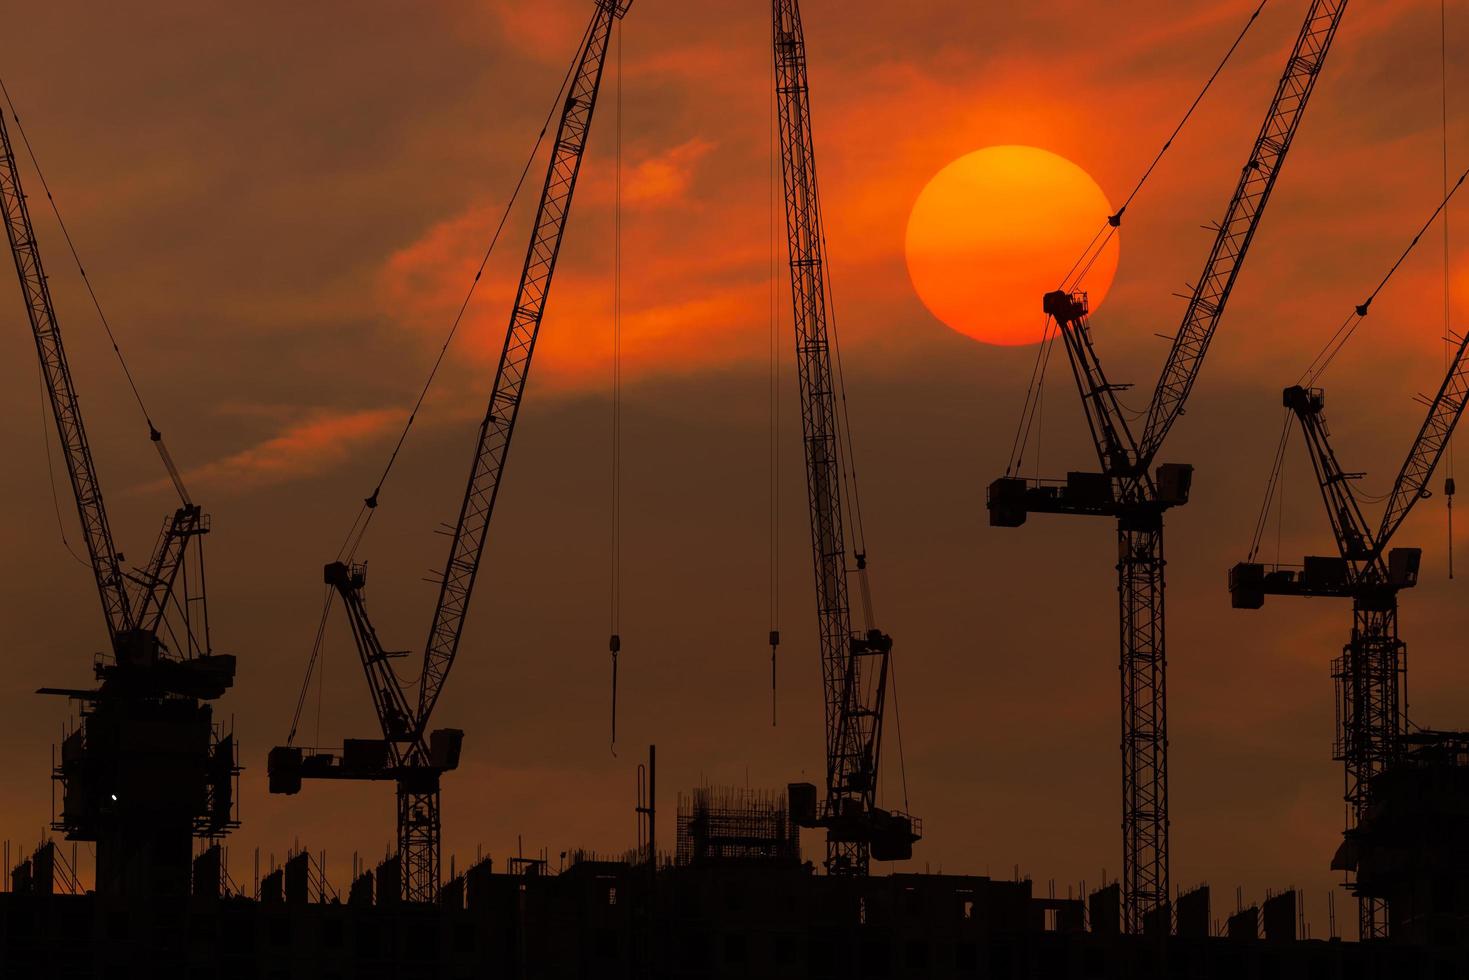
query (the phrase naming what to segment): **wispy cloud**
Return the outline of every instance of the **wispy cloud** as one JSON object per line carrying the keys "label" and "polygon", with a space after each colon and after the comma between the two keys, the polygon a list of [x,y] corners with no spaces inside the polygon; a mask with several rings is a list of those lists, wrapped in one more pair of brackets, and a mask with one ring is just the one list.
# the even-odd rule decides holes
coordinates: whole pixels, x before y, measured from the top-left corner
{"label": "wispy cloud", "polygon": [[190,486],[207,486],[232,490],[257,489],[319,474],[344,460],[356,449],[380,436],[403,416],[399,409],[371,409],[354,411],[320,411],[303,420],[291,423],[275,434],[252,446],[185,472],[184,479]]}

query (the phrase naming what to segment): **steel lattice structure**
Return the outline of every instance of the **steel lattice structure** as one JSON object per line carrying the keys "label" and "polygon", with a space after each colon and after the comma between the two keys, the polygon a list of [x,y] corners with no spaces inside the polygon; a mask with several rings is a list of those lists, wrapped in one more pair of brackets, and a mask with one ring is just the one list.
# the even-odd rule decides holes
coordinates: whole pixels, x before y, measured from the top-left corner
{"label": "steel lattice structure", "polygon": [[1163,511],[1186,502],[1193,468],[1177,465],[1152,466],[1168,432],[1182,413],[1319,76],[1346,5],[1345,0],[1313,0],[1224,216],[1151,399],[1140,442],[1134,439],[1115,393],[1125,387],[1108,383],[1092,344],[1085,293],[1061,291],[1047,295],[1044,305],[1064,341],[1102,470],[1100,474],[1073,473],[1064,484],[1007,477],[992,483],[989,492],[990,521],[997,526],[1019,526],[1030,512],[1109,516],[1117,519],[1120,646],[1123,868],[1122,884],[1124,928],[1137,933],[1149,917],[1169,905],[1169,845],[1163,525]]}
{"label": "steel lattice structure", "polygon": [[[1348,823],[1333,869],[1355,872],[1355,831],[1371,804],[1374,779],[1400,760],[1407,726],[1405,703],[1406,647],[1398,631],[1398,593],[1417,584],[1420,551],[1413,548],[1388,549],[1393,537],[1416,502],[1426,495],[1428,483],[1469,400],[1469,339],[1462,339],[1399,471],[1376,531],[1367,522],[1352,485],[1361,474],[1343,471],[1330,443],[1322,390],[1295,386],[1285,389],[1282,400],[1299,422],[1337,546],[1338,558],[1307,557],[1299,571],[1248,563],[1237,564],[1229,576],[1233,603],[1237,608],[1260,608],[1266,595],[1327,596],[1353,600],[1352,637],[1330,666],[1336,689],[1336,730],[1332,757],[1343,764]],[[1359,935],[1365,939],[1386,938],[1389,912],[1382,897],[1359,893]]]}
{"label": "steel lattice structure", "polygon": [[1316,0],[1310,6],[1263,125],[1255,141],[1202,272],[1188,304],[1184,318],[1154,391],[1140,443],[1140,462],[1146,467],[1162,446],[1171,427],[1181,415],[1271,193],[1320,74],[1346,6],[1346,0]]}
{"label": "steel lattice structure", "polygon": [[8,129],[0,112],[0,188],[6,228],[46,384],[47,391],[83,533],[83,537],[113,644],[133,629],[134,619],[120,560],[114,542],[53,305]]}
{"label": "steel lattice structure", "polygon": [[413,902],[435,902],[440,886],[440,774],[456,767],[462,731],[427,731],[430,720],[458,651],[467,613],[569,216],[603,75],[612,29],[628,11],[632,0],[599,0],[570,77],[521,275],[484,420],[480,426],[466,491],[455,527],[426,644],[416,703],[409,700],[367,615],[364,596],[365,570],[338,562],[326,566],[325,579],[343,598],[382,730],[386,752],[351,760],[345,746],[341,758],[325,754],[303,760],[301,750],[283,746],[272,751],[272,791],[291,793],[300,789],[300,777],[394,780],[397,785],[397,830],[403,899]]}
{"label": "steel lattice structure", "polygon": [[605,64],[607,48],[614,21],[624,16],[632,0],[599,0],[560,121],[488,407],[479,438],[461,511],[456,526],[425,651],[417,715],[419,736],[423,732],[454,659],[511,440],[572,202]]}
{"label": "steel lattice structure", "polygon": [[859,574],[865,574],[866,555],[849,545],[849,530],[843,526],[843,434],[832,355],[832,330],[827,307],[826,253],[811,123],[805,40],[797,0],[772,0],[774,69],[797,359],[824,697],[826,768],[826,796],[818,823],[828,830],[826,870],[834,874],[866,874],[875,848],[879,860],[903,854],[916,839],[911,818],[878,809],[876,797],[891,638],[869,624],[865,632],[852,629],[847,560],[853,551]]}

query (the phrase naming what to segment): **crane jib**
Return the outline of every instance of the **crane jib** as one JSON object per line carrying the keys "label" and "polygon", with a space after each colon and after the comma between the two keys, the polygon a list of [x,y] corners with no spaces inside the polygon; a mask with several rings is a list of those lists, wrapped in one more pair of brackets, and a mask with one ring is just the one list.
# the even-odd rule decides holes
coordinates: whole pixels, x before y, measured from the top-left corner
{"label": "crane jib", "polygon": [[564,106],[520,281],[479,442],[476,447],[467,486],[441,582],[441,589],[425,648],[418,703],[414,716],[415,736],[421,740],[456,655],[517,417],[571,207],[604,69],[609,38],[615,20],[626,13],[631,1],[599,0]]}
{"label": "crane jib", "polygon": [[21,183],[16,155],[3,115],[0,111],[0,188],[7,236],[9,240],[44,376],[48,395],[91,566],[102,603],[111,642],[115,645],[136,625],[108,519],[48,285]]}
{"label": "crane jib", "polygon": [[1141,466],[1146,469],[1160,449],[1171,427],[1182,412],[1259,225],[1262,216],[1320,74],[1346,6],[1346,0],[1313,0],[1268,112],[1218,229],[1217,234],[1153,393],[1138,449]]}

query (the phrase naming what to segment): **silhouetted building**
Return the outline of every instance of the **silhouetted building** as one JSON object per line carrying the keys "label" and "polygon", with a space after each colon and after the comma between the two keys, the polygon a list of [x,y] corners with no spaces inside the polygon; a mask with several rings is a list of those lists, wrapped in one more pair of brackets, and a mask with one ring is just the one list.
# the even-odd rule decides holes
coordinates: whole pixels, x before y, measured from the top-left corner
{"label": "silhouetted building", "polygon": [[1356,872],[1357,893],[1387,899],[1391,936],[1399,942],[1436,944],[1463,943],[1469,934],[1469,732],[1425,732],[1408,736],[1402,761],[1374,779],[1370,804],[1359,825],[1338,854],[1338,861]]}
{"label": "silhouetted building", "polygon": [[[1228,936],[1132,936],[1086,928],[1080,899],[1037,898],[1029,880],[1001,881],[979,876],[901,874],[860,878],[816,874],[810,864],[722,861],[660,865],[655,876],[649,864],[573,857],[569,867],[555,875],[541,862],[520,864],[528,873],[494,873],[486,862],[469,869],[439,905],[365,901],[357,883],[349,901],[286,901],[286,868],[279,868],[272,902],[204,895],[182,903],[130,903],[105,895],[0,894],[0,962],[5,976],[296,978],[665,978],[669,980],[899,977],[950,978],[1304,978],[1311,980],[1376,980],[1469,976],[1469,941],[1461,934],[1444,943],[1362,945],[1276,935],[1265,912],[1268,941],[1258,938],[1259,909],[1231,917]],[[1295,899],[1286,892],[1271,907],[1295,916]]]}

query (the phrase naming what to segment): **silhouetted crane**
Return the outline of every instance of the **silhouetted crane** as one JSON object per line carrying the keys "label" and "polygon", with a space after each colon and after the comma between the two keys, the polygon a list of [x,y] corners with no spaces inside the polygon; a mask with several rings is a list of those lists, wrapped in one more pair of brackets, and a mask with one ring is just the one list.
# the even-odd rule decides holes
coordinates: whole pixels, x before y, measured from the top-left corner
{"label": "silhouetted crane", "polygon": [[1187,502],[1193,468],[1185,464],[1153,465],[1167,435],[1184,408],[1338,28],[1346,0],[1313,0],[1259,133],[1254,142],[1152,396],[1139,441],[1134,438],[1116,393],[1130,387],[1107,382],[1091,340],[1086,293],[1062,290],[1046,294],[1042,308],[1055,322],[1066,348],[1101,467],[1101,473],[1070,472],[1064,482],[1005,477],[989,485],[990,524],[1005,527],[1020,526],[1030,512],[1105,516],[1117,519],[1120,617],[1123,789],[1123,910],[1126,930],[1141,931],[1145,918],[1169,904],[1167,729],[1165,675],[1163,513]]}
{"label": "silhouetted crane", "polygon": [[865,630],[852,627],[848,583],[849,534],[843,523],[842,487],[845,426],[829,340],[836,326],[827,319],[825,243],[815,166],[804,37],[797,0],[773,0],[774,58],[785,204],[823,679],[826,740],[826,796],[818,816],[814,786],[792,785],[792,810],[804,825],[825,827],[828,834],[826,869],[831,874],[867,874],[870,859],[906,860],[919,836],[911,816],[878,808],[876,797],[887,682],[892,639],[875,626],[867,584],[865,551],[858,535],[851,549],[863,595]]}
{"label": "silhouetted crane", "polygon": [[628,10],[633,0],[599,0],[578,56],[560,121],[487,411],[475,449],[468,484],[452,540],[425,649],[416,702],[407,696],[389,660],[396,655],[382,647],[366,611],[364,566],[334,562],[325,566],[324,579],[343,598],[383,735],[381,740],[347,740],[340,755],[320,752],[308,756],[298,747],[279,746],[270,753],[271,792],[291,794],[300,791],[302,778],[389,780],[397,784],[397,842],[402,898],[414,902],[436,901],[440,882],[440,775],[457,767],[463,733],[450,728],[428,732],[429,720],[456,657],[472,592],[570,210],[603,73],[611,28]]}
{"label": "silhouetted crane", "polygon": [[201,539],[210,529],[209,519],[189,496],[152,423],[149,430],[180,496],[181,505],[164,524],[154,554],[145,566],[127,571],[114,541],[8,127],[0,111],[0,203],[91,568],[102,605],[110,650],[94,664],[97,690],[42,688],[39,693],[64,695],[81,701],[83,724],[65,737],[54,778],[63,785],[62,813],[53,825],[70,839],[97,842],[96,888],[102,893],[142,897],[188,895],[193,836],[220,837],[234,825],[235,752],[232,734],[221,737],[214,727],[209,704],[233,684],[236,658],[211,652]]}
{"label": "silhouetted crane", "polygon": [[[1331,666],[1337,694],[1337,727],[1333,757],[1343,763],[1349,824],[1332,863],[1333,870],[1356,871],[1355,830],[1371,801],[1371,781],[1400,758],[1407,724],[1402,687],[1406,671],[1406,648],[1398,633],[1397,604],[1399,591],[1417,585],[1421,548],[1388,548],[1393,537],[1416,502],[1429,494],[1428,483],[1464,410],[1469,394],[1469,361],[1465,357],[1469,334],[1460,342],[1388,496],[1382,519],[1375,532],[1365,517],[1352,485],[1362,474],[1343,471],[1330,444],[1322,389],[1293,386],[1283,390],[1283,403],[1295,415],[1304,436],[1338,550],[1336,557],[1308,556],[1297,570],[1247,561],[1234,565],[1228,579],[1234,608],[1260,609],[1266,595],[1325,596],[1352,599],[1353,623],[1350,639]],[[1389,930],[1386,903],[1382,898],[1362,895],[1359,904],[1361,938],[1384,938]]]}

